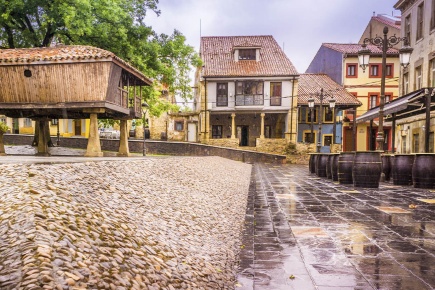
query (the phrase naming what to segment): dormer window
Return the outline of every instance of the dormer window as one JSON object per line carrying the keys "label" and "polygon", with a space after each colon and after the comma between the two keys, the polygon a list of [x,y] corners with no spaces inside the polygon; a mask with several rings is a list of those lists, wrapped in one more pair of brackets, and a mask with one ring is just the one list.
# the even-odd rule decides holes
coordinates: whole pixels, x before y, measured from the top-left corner
{"label": "dormer window", "polygon": [[239,60],[256,60],[256,49],[239,49]]}

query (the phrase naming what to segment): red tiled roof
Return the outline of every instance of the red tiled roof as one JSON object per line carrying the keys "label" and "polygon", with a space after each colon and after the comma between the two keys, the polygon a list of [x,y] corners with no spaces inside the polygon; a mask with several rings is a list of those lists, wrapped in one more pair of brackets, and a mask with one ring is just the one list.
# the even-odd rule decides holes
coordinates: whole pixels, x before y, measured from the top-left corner
{"label": "red tiled roof", "polygon": [[118,57],[112,52],[91,46],[69,45],[57,45],[59,46],[48,47],[28,48],[6,49],[0,49],[0,65],[19,64],[26,64],[42,62],[48,62],[59,63],[66,62],[70,63],[76,61],[81,62],[89,59],[98,60],[102,60],[110,58],[116,60],[128,69],[144,80],[146,83],[150,84],[153,82],[149,79],[138,70],[125,61]]}
{"label": "red tiled roof", "polygon": [[[323,43],[322,46],[326,47],[339,52],[349,54],[353,54],[357,55],[359,50],[361,49],[361,44],[350,44],[328,43]],[[382,53],[382,49],[372,44],[368,44],[366,48],[370,49],[373,55],[381,55]],[[387,54],[390,55],[399,56],[399,51],[394,48],[390,48],[387,50]]]}
{"label": "red tiled roof", "polygon": [[[217,77],[221,76],[225,77],[248,76],[282,76],[299,75],[292,63],[287,57],[281,48],[272,36],[229,36],[201,37],[201,54],[204,64],[202,76],[207,77]],[[236,62],[234,59],[234,48],[245,47],[260,48],[260,61],[252,60],[240,60]]]}
{"label": "red tiled roof", "polygon": [[309,100],[312,96],[315,100],[316,105],[321,101],[317,98],[320,94],[321,89],[323,88],[325,99],[324,97],[323,104],[328,104],[330,98],[326,98],[326,96],[333,96],[336,101],[336,105],[348,106],[351,105],[358,106],[362,103],[354,96],[341,86],[332,80],[328,75],[324,74],[301,74],[299,78],[298,89],[298,105],[307,105]]}
{"label": "red tiled roof", "polygon": [[373,16],[372,19],[381,23],[385,25],[387,25],[393,28],[400,30],[401,26],[401,18],[397,16],[391,16],[385,15],[379,14],[381,15]]}

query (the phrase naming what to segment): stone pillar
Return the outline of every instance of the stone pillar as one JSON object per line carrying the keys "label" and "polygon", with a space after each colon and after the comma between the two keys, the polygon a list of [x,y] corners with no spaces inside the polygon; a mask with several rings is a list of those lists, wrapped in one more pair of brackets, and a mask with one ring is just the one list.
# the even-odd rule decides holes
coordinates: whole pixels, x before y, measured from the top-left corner
{"label": "stone pillar", "polygon": [[117,156],[122,157],[126,157],[130,156],[128,142],[128,135],[127,120],[120,120],[120,138],[119,149],[117,155]]}
{"label": "stone pillar", "polygon": [[207,111],[205,112],[206,116],[205,133],[206,137],[205,135],[205,141],[208,142],[210,138],[210,129],[211,131],[210,124],[210,111]]}
{"label": "stone pillar", "polygon": [[48,151],[48,144],[49,136],[47,136],[48,129],[47,131],[46,127],[48,127],[48,120],[39,120],[39,132],[37,150],[36,156],[50,156],[50,154]]}
{"label": "stone pillar", "polygon": [[231,115],[232,120],[231,131],[231,139],[235,139],[236,137],[236,130],[235,119],[236,115],[237,114],[233,113]]}
{"label": "stone pillar", "polygon": [[265,113],[262,113],[260,114],[261,118],[260,133],[260,139],[264,139],[265,138],[264,131],[265,123],[264,125],[265,117]]}
{"label": "stone pillar", "polygon": [[98,123],[97,114],[95,113],[91,113],[90,116],[90,121],[89,136],[88,141],[87,150],[85,154],[86,157],[101,157],[103,156],[103,152],[101,151],[101,147],[100,140],[98,132]]}
{"label": "stone pillar", "polygon": [[0,156],[6,156],[7,154],[5,152],[5,148],[3,139],[4,133],[2,132],[0,132]]}

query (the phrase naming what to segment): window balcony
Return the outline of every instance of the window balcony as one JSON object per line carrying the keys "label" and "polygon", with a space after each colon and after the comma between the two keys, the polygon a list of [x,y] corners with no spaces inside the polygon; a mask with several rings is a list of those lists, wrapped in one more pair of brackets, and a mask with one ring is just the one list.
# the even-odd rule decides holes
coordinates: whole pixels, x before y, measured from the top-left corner
{"label": "window balcony", "polygon": [[235,104],[237,106],[255,106],[264,105],[264,99],[263,95],[236,95],[236,99]]}

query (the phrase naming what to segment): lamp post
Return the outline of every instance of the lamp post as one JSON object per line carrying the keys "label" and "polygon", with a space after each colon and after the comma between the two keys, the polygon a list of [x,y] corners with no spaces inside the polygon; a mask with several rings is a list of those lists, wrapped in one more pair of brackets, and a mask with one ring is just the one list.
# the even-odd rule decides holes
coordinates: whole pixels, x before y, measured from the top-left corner
{"label": "lamp post", "polygon": [[145,136],[146,130],[146,114],[149,107],[149,105],[145,102],[143,102],[141,106],[142,107],[143,117],[143,156],[146,156],[146,134]]}
{"label": "lamp post", "polygon": [[384,27],[383,32],[383,37],[377,36],[374,38],[365,38],[363,42],[362,47],[358,53],[358,59],[360,66],[363,70],[364,73],[366,68],[369,64],[370,56],[371,51],[367,47],[367,43],[372,44],[382,49],[382,61],[381,84],[381,92],[379,110],[379,121],[378,130],[376,138],[377,146],[376,150],[380,150],[383,151],[384,136],[383,129],[384,105],[385,103],[385,90],[386,68],[386,58],[387,50],[402,41],[404,42],[404,46],[399,50],[400,59],[400,63],[405,69],[409,64],[410,60],[410,56],[413,50],[408,44],[408,41],[406,37],[401,38],[394,35],[388,38],[388,27]]}
{"label": "lamp post", "polygon": [[[319,98],[320,104],[319,104],[318,125],[318,137],[317,148],[316,152],[318,153],[320,152],[321,144],[321,136],[323,120],[323,99],[324,101],[323,87],[320,92]],[[308,105],[311,111],[311,143],[313,140],[313,110],[315,103],[314,98],[310,98],[308,101]],[[329,102],[329,105],[332,110],[333,108],[334,116],[335,114],[335,100],[332,96],[332,98]],[[335,116],[334,118],[334,124],[333,135],[334,133],[333,140],[335,137]]]}
{"label": "lamp post", "polygon": [[335,108],[336,100],[332,97],[329,101],[329,106],[332,110],[333,130],[333,136],[331,142],[332,145],[335,144],[336,132],[336,123]]}
{"label": "lamp post", "polygon": [[312,98],[311,97],[308,101],[308,105],[310,109],[310,118],[311,122],[310,127],[311,131],[310,136],[310,143],[313,143],[314,139],[313,132],[313,122],[314,116],[313,112],[314,104],[314,99]]}

